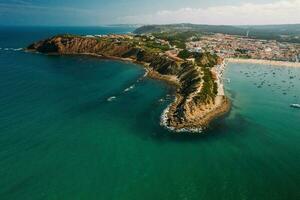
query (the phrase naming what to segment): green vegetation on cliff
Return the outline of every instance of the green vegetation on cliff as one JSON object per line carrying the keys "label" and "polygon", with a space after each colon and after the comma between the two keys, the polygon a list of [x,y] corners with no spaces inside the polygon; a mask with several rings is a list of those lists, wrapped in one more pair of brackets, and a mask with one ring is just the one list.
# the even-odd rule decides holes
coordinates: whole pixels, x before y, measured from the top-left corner
{"label": "green vegetation on cliff", "polygon": [[[180,92],[183,96],[187,97],[190,92],[195,92],[203,80],[203,89],[198,98],[203,102],[209,97],[213,99],[215,92],[215,87],[210,68],[216,65],[218,61],[218,57],[209,53],[200,53],[190,52],[185,49],[180,51],[178,57],[185,59],[190,58],[195,58],[195,63],[191,63],[186,61],[180,62],[174,60],[163,54],[165,51],[169,50],[169,46],[165,43],[171,42],[165,38],[176,38],[176,40],[185,40],[193,34],[191,31],[190,34],[186,36],[180,34],[166,35],[160,38],[136,35],[135,37],[128,37],[123,35],[111,37],[86,37],[70,35],[61,35],[39,42],[29,46],[29,49],[34,49],[41,52],[46,53],[71,54],[78,53],[87,53],[98,54],[104,56],[109,56],[134,59],[138,62],[148,63],[151,68],[163,75],[175,75],[180,78],[181,87]],[[159,43],[158,40],[163,40],[163,43]]]}
{"label": "green vegetation on cliff", "polygon": [[[217,92],[217,86],[210,69],[218,63],[218,56],[207,53],[200,53],[190,52],[185,49],[181,50],[178,56],[184,59],[183,60],[176,58],[176,55],[170,55],[168,49],[176,50],[170,45],[181,42],[184,44],[186,40],[190,39],[194,33],[192,33],[186,35],[182,34],[161,35],[158,38],[152,35],[110,35],[102,37],[91,37],[64,35],[54,37],[32,44],[27,48],[30,50],[46,53],[63,55],[74,54],[87,54],[110,58],[125,59],[130,59],[134,62],[144,64],[148,69],[157,73],[161,77],[175,82],[178,87],[177,94],[179,95],[178,102],[174,103],[176,106],[172,118],[172,123],[183,123],[182,119],[186,118],[185,109],[187,105],[187,101],[191,96],[193,101],[192,105],[197,107],[207,103],[213,102]],[[194,58],[195,62],[186,61],[187,58]]]}
{"label": "green vegetation on cliff", "polygon": [[208,67],[204,67],[202,68],[203,74],[203,83],[201,91],[194,97],[195,101],[199,103],[207,103],[210,101],[214,101],[215,95],[216,97],[218,87],[212,77],[212,73]]}
{"label": "green vegetation on cliff", "polygon": [[178,57],[184,59],[185,59],[189,58],[192,54],[192,53],[185,49],[183,50],[182,50],[178,53]]}

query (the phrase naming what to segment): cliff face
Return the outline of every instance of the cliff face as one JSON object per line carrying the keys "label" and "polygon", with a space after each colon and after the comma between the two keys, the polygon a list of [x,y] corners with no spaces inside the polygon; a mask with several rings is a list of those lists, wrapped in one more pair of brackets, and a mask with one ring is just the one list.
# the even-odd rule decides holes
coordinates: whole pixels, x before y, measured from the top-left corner
{"label": "cliff face", "polygon": [[149,63],[152,68],[158,72],[162,74],[169,74],[176,75],[180,69],[176,62],[170,59],[165,56],[161,56],[155,53],[147,51],[140,47],[138,47],[128,41],[120,41],[120,39],[103,39],[91,38],[75,36],[57,36],[46,40],[40,41],[31,45],[26,49],[30,50],[37,51],[42,53],[51,54],[95,54],[105,57],[131,58],[139,62]]}
{"label": "cliff face", "polygon": [[[57,36],[30,45],[27,49],[31,51],[37,51],[42,53],[62,55],[73,54],[87,54],[101,56],[108,58],[117,58],[121,59],[125,58],[145,65],[154,77],[175,82],[177,86],[176,98],[175,102],[171,105],[166,115],[167,119],[165,125],[176,129],[187,128],[196,128],[207,125],[217,114],[215,113],[224,114],[228,109],[228,103],[226,97],[218,97],[215,83],[210,68],[217,64],[221,61],[216,57],[209,54],[204,54],[197,58],[197,63],[185,62],[179,62],[170,58],[161,52],[159,53],[140,44],[141,42],[122,37],[91,38],[76,36]],[[224,103],[227,105],[224,108]]]}
{"label": "cliff face", "polygon": [[131,49],[129,45],[124,43],[123,45],[117,45],[117,42],[111,42],[108,40],[99,40],[92,38],[81,37],[71,36],[58,36],[42,41],[33,44],[28,47],[29,50],[35,50],[39,52],[45,53],[64,54],[74,54],[87,53],[104,54],[108,56],[120,56]]}

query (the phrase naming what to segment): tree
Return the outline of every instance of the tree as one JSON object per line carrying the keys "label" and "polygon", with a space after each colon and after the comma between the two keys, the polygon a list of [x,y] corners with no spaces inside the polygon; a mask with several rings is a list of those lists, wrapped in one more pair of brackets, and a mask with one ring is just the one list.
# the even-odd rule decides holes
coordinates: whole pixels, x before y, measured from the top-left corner
{"label": "tree", "polygon": [[178,55],[179,58],[186,59],[190,57],[191,55],[191,54],[188,50],[184,49],[185,50],[180,51]]}

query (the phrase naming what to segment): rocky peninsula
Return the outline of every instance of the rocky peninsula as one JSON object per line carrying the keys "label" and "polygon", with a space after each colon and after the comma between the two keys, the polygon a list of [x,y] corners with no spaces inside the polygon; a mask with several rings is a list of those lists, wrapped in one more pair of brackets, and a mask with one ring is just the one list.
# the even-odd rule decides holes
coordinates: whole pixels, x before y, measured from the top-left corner
{"label": "rocky peninsula", "polygon": [[187,53],[185,49],[176,48],[176,46],[172,46],[168,40],[157,39],[153,36],[145,35],[135,35],[126,34],[122,35],[103,35],[89,36],[67,35],[60,35],[34,43],[27,47],[28,51],[38,52],[51,55],[89,55],[109,59],[115,59],[133,62],[143,65],[148,73],[146,74],[150,77],[166,81],[176,87],[175,101],[167,107],[162,116],[162,124],[170,129],[178,132],[183,131],[199,131],[205,128],[214,119],[228,112],[230,108],[230,103],[228,99],[224,94],[222,79],[222,75],[224,67],[224,60],[216,55],[208,53],[190,53],[186,56]]}

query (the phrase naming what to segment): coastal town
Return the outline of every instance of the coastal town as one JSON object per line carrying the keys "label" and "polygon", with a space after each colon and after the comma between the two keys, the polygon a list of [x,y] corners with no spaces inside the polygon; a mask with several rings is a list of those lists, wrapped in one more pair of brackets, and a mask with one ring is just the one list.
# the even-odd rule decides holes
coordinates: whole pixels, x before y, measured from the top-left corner
{"label": "coastal town", "polygon": [[300,43],[284,43],[273,40],[252,39],[246,36],[239,36],[223,34],[212,34],[203,36],[197,41],[193,41],[187,42],[187,49],[190,51],[199,52],[203,52],[207,51],[218,55],[224,58],[241,58],[256,59],[269,60],[280,61],[295,62],[299,62],[300,58]]}
{"label": "coastal town", "polygon": [[[222,58],[229,58],[250,59],[263,60],[278,61],[300,63],[300,43],[293,43],[281,42],[274,40],[253,39],[246,36],[240,36],[217,33],[219,34],[209,34],[198,37],[192,36],[181,42],[186,46],[182,47],[172,43],[166,39],[153,36],[153,34],[145,34],[137,35],[133,34],[119,35],[87,35],[86,37],[104,38],[108,37],[118,42],[118,40],[137,40],[140,45],[151,42],[153,48],[153,44],[158,49],[168,50],[169,51],[164,51],[167,56],[174,59],[178,60],[182,59],[177,55],[183,50],[187,50],[192,53],[200,53],[209,52],[212,54],[216,54]],[[193,62],[193,57],[186,58]]]}

